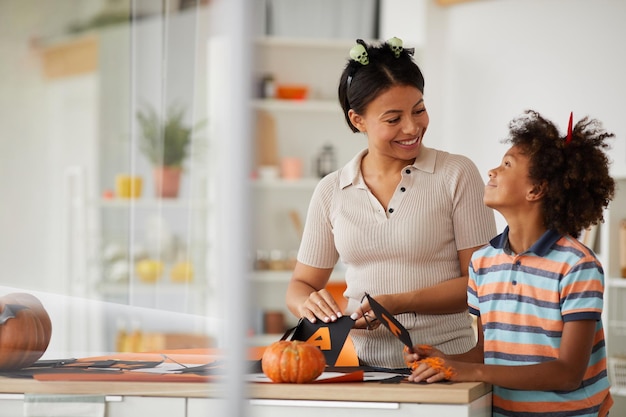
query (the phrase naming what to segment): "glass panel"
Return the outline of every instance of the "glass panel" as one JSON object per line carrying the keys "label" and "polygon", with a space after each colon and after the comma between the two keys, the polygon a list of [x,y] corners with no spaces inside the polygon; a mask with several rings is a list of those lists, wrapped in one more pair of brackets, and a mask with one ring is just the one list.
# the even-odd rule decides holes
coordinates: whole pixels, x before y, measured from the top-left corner
{"label": "glass panel", "polygon": [[[234,79],[246,80],[249,66],[236,67],[248,55],[244,1],[172,0],[3,0],[0,4],[0,119],[0,191],[4,198],[0,210],[0,264],[2,268],[1,298],[16,292],[29,292],[40,299],[52,321],[52,339],[42,359],[93,356],[113,352],[216,347],[245,356],[244,336],[247,314],[245,232],[248,225],[246,195],[249,130],[247,116],[247,82],[235,90],[226,88]],[[243,368],[235,366],[230,380],[233,387]],[[178,188],[163,184],[171,176]],[[214,132],[221,133],[221,143],[215,139]],[[221,319],[228,315],[228,327]],[[222,118],[215,124],[212,115]]]}

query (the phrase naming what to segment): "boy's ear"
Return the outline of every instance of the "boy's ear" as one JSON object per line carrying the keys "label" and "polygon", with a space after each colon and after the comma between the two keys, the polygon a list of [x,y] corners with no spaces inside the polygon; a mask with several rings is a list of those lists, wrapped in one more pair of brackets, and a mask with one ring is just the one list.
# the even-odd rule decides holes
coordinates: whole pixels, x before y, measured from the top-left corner
{"label": "boy's ear", "polygon": [[542,199],[546,193],[547,185],[546,181],[542,181],[542,182],[534,185],[528,193],[527,196],[528,201],[538,201]]}
{"label": "boy's ear", "polygon": [[354,126],[361,132],[366,132],[363,117],[358,114],[351,109],[350,109],[348,113],[349,118],[353,126]]}

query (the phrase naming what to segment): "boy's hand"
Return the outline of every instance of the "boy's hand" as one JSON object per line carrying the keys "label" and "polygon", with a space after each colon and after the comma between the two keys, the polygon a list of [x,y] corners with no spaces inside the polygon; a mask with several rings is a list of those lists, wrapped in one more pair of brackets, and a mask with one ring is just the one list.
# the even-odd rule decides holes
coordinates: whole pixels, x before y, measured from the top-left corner
{"label": "boy's hand", "polygon": [[415,345],[410,351],[406,346],[404,350],[404,355],[407,365],[412,371],[411,375],[407,378],[411,382],[420,382],[424,381],[430,383],[445,380],[450,380],[454,377],[456,373],[453,367],[449,365],[445,358],[445,354],[429,345]]}
{"label": "boy's hand", "polygon": [[411,364],[428,357],[434,356],[439,357],[445,357],[445,354],[437,349],[434,348],[430,345],[421,344],[421,345],[414,345],[410,351],[405,345],[404,350],[404,356],[405,362],[410,369],[412,366]]}

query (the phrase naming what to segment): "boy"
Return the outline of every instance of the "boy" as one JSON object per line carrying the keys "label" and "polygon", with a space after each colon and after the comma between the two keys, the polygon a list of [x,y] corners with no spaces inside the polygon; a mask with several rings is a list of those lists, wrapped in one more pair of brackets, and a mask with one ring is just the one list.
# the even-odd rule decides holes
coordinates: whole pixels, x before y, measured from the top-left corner
{"label": "boy", "polygon": [[527,111],[525,115],[511,122],[508,143],[513,144],[503,158],[500,166],[489,171],[489,180],[485,188],[484,203],[502,214],[508,223],[505,230],[472,256],[469,269],[468,302],[470,312],[478,317],[478,344],[462,355],[446,355],[428,346],[417,346],[404,357],[414,369],[408,380],[433,382],[445,379],[456,381],[483,381],[493,385],[493,416],[527,415],[543,416],[606,416],[613,402],[609,391],[604,338],[601,317],[603,302],[604,275],[601,265],[593,252],[576,239],[582,230],[603,220],[603,210],[614,196],[614,182],[609,173],[609,163],[603,149],[607,147],[604,140],[614,135],[605,132],[598,121],[582,118],[573,129],[571,115],[567,136],[561,138],[555,125],[534,111]]}

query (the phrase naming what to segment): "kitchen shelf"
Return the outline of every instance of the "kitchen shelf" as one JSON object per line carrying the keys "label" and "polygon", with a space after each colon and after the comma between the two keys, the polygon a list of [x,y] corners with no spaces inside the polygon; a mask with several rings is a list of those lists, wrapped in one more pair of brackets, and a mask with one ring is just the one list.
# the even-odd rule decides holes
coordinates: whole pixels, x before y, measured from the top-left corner
{"label": "kitchen shelf", "polygon": [[304,178],[297,180],[275,179],[261,179],[253,180],[252,183],[253,188],[267,190],[271,189],[294,190],[313,190],[320,180],[319,178]]}
{"label": "kitchen shelf", "polygon": [[257,99],[252,101],[252,107],[257,110],[276,111],[303,112],[322,112],[337,113],[341,114],[342,110],[338,102],[333,99],[311,99],[297,100],[275,99]]}
{"label": "kitchen shelf", "polygon": [[103,198],[94,204],[102,208],[121,209],[137,208],[144,209],[165,208],[170,209],[183,209],[206,210],[209,206],[208,202],[203,199],[158,199],[154,198],[124,199],[107,199]]}
{"label": "kitchen shelf", "polygon": [[260,334],[256,334],[248,337],[247,340],[249,346],[256,347],[263,347],[268,346],[273,343],[280,340],[283,334],[271,334],[264,333]]}
{"label": "kitchen shelf", "polygon": [[[292,275],[292,271],[288,270],[258,270],[253,272],[251,278],[254,282],[265,283],[288,283]],[[333,271],[330,278],[330,282],[344,282],[344,271]]]}
{"label": "kitchen shelf", "polygon": [[[267,76],[271,76],[276,84],[299,84],[308,86],[308,98],[301,100],[292,100],[269,98],[255,98],[250,101],[249,107],[260,116],[257,134],[263,134],[257,145],[271,144],[266,148],[275,154],[269,159],[278,166],[282,158],[291,157],[300,159],[302,163],[302,178],[296,180],[255,178],[249,182],[253,200],[252,221],[254,228],[251,247],[258,251],[267,251],[271,259],[271,252],[275,250],[291,256],[298,248],[311,197],[320,179],[317,175],[316,160],[325,146],[332,145],[337,168],[344,165],[366,146],[366,138],[361,135],[356,135],[348,128],[340,105],[337,99],[337,83],[349,56],[349,51],[354,44],[352,40],[291,38],[280,37],[264,37],[255,39],[254,77],[259,81],[259,90]],[[287,309],[285,299],[287,287],[292,275],[292,270],[255,270],[250,272],[248,279],[254,295],[252,312],[280,311],[284,314],[287,326],[295,324],[296,319]],[[281,335],[264,335],[262,326],[257,323],[249,343],[259,346],[264,346],[279,339]],[[329,278],[333,288],[344,285],[344,269],[339,265]],[[261,97],[265,91],[258,91]]]}
{"label": "kitchen shelf", "polygon": [[[348,52],[355,43],[355,41],[349,40],[325,39],[303,38],[296,38],[276,36],[263,36],[255,39],[255,43],[257,47],[276,47],[299,48],[317,48],[323,51],[330,50],[336,50]],[[371,40],[366,40],[367,43],[376,42]]]}
{"label": "kitchen shelf", "polygon": [[618,277],[610,277],[606,279],[606,286],[610,287],[619,288],[626,288],[626,278]]}
{"label": "kitchen shelf", "polygon": [[140,293],[150,293],[157,290],[162,292],[173,293],[184,291],[192,291],[195,293],[200,293],[208,291],[208,287],[206,283],[200,281],[199,279],[189,283],[182,283],[169,282],[167,277],[163,277],[162,279],[154,283],[146,283],[134,281],[131,285],[130,281],[114,282],[99,282],[97,285],[98,290],[101,294],[112,295],[127,295],[132,284],[133,291]]}
{"label": "kitchen shelf", "polygon": [[[626,387],[623,380],[619,381],[614,380],[617,374],[613,368],[617,365],[611,358],[620,357],[626,354],[624,350],[626,339],[626,307],[623,302],[626,292],[626,279],[621,277],[621,268],[620,253],[621,249],[620,226],[621,221],[626,218],[626,178],[622,176],[614,177],[616,184],[615,196],[604,213],[605,222],[600,227],[599,233],[600,241],[600,249],[598,256],[602,263],[605,274],[605,292],[604,296],[605,304],[603,316],[607,351],[609,358],[609,377],[613,386],[611,392],[618,396],[626,396]],[[621,369],[623,376],[623,362],[619,362]]]}

